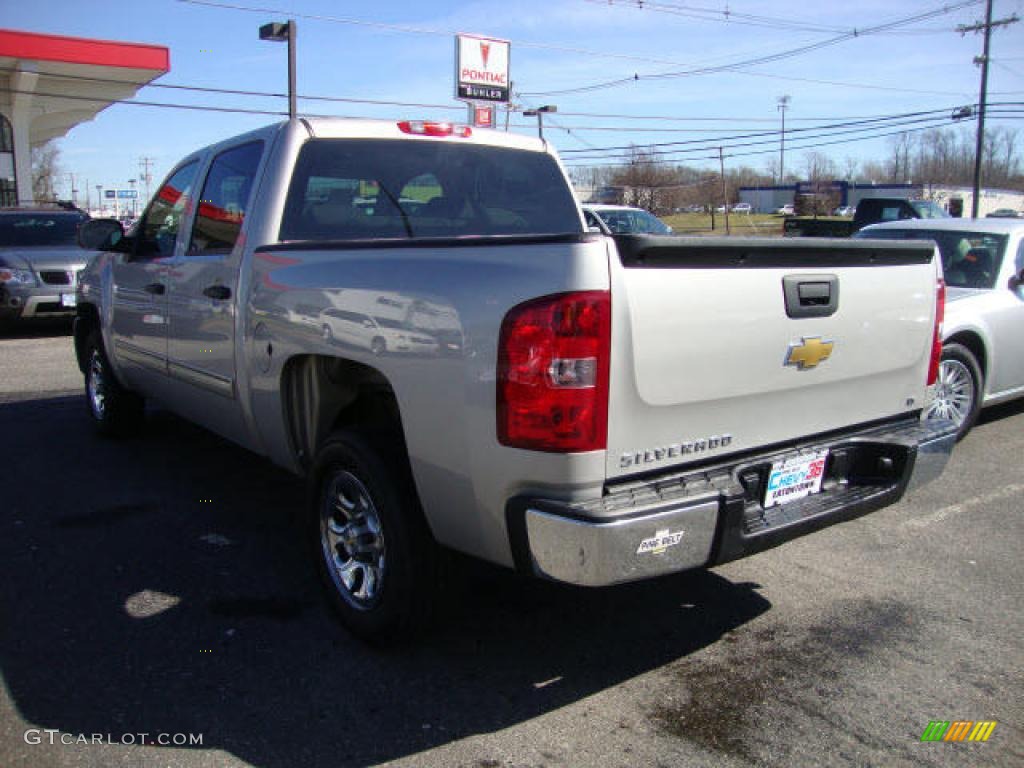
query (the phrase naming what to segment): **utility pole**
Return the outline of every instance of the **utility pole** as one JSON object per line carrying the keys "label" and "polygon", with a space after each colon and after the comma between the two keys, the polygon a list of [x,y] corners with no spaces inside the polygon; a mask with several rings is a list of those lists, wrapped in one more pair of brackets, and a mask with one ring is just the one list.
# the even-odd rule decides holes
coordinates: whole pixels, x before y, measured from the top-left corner
{"label": "utility pole", "polygon": [[780,154],[780,160],[779,183],[780,185],[784,184],[784,154],[785,132],[785,114],[791,99],[790,95],[784,95],[777,98],[778,104],[777,109],[781,114]]}
{"label": "utility pole", "polygon": [[730,235],[729,208],[727,188],[727,183],[724,171],[724,160],[723,149],[720,145],[718,152],[720,161],[722,192],[723,198],[726,229],[726,234]]}
{"label": "utility pole", "polygon": [[979,92],[978,117],[972,197],[972,218],[978,218],[979,210],[984,141],[984,126],[987,96],[988,67],[990,58],[990,36],[993,27],[1008,26],[1019,21],[1017,14],[992,22],[992,0],[986,0],[986,11],[985,22],[971,25],[961,25],[956,28],[962,36],[969,32],[983,32],[983,51],[982,56],[974,58],[974,64],[981,64],[981,79]]}
{"label": "utility pole", "polygon": [[139,159],[140,173],[139,179],[145,185],[145,200],[148,201],[150,196],[150,189],[152,178],[151,170],[154,161],[153,158],[145,156]]}

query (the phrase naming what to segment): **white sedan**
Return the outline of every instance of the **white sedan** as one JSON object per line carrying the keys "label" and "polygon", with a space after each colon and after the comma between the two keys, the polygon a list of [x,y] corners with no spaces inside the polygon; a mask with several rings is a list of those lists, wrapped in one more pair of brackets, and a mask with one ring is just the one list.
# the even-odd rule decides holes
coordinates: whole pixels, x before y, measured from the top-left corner
{"label": "white sedan", "polygon": [[943,351],[935,397],[929,411],[929,416],[952,419],[959,425],[959,437],[963,437],[975,423],[981,408],[1024,396],[1024,222],[1010,219],[969,219],[947,218],[896,221],[870,226],[857,233],[858,238],[883,239],[923,239],[935,241],[941,251],[946,288],[946,303],[943,330]]}

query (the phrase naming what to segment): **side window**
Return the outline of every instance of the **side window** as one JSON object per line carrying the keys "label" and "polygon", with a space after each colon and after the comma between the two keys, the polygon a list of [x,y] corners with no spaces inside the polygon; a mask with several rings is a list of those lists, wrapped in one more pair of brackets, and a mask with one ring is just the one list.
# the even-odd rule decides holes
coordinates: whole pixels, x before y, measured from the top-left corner
{"label": "side window", "polygon": [[191,255],[230,251],[234,246],[243,225],[257,170],[263,151],[263,142],[257,141],[230,149],[221,153],[214,158],[202,189],[188,252]]}
{"label": "side window", "polygon": [[150,204],[139,231],[138,254],[159,257],[172,256],[182,216],[192,192],[198,167],[198,161],[193,161],[176,170],[161,187]]}

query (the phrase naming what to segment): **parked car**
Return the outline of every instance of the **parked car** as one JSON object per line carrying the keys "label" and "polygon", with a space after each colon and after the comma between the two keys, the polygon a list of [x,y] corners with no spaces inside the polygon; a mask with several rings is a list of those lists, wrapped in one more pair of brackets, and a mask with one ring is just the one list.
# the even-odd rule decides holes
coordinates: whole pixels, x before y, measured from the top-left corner
{"label": "parked car", "polygon": [[731,208],[732,212],[736,213],[749,214],[753,212],[753,208],[751,204],[747,203],[738,203]]}
{"label": "parked car", "polygon": [[35,318],[73,317],[75,311],[77,276],[90,257],[78,247],[76,237],[79,224],[89,218],[83,211],[52,208],[0,208],[0,323]]}
{"label": "parked car", "polygon": [[855,237],[875,239],[926,239],[935,241],[941,250],[946,287],[946,305],[942,339],[943,349],[936,395],[928,413],[932,417],[953,419],[957,424],[959,437],[966,435],[976,421],[981,408],[1024,395],[1024,228],[1024,222],[999,219],[952,219],[901,221],[870,226],[858,233]]}
{"label": "parked car", "polygon": [[422,354],[435,354],[438,349],[438,342],[427,334],[414,331],[396,319],[379,316],[373,316],[331,306],[320,313],[322,335],[325,341],[368,350],[377,356],[389,353]]}
{"label": "parked car", "polygon": [[986,218],[1020,218],[1021,214],[1013,209],[1005,208],[1000,208],[986,214]]}
{"label": "parked car", "polygon": [[601,223],[611,234],[671,234],[673,229],[649,212],[635,207],[608,205],[583,205],[583,212],[588,226],[602,228]]}
{"label": "parked car", "polygon": [[785,204],[777,209],[776,213],[780,215],[792,216],[795,212],[795,208],[793,204]]}
{"label": "parked car", "polygon": [[847,205],[838,207],[833,211],[833,215],[843,217],[852,217],[855,213],[856,207]]}

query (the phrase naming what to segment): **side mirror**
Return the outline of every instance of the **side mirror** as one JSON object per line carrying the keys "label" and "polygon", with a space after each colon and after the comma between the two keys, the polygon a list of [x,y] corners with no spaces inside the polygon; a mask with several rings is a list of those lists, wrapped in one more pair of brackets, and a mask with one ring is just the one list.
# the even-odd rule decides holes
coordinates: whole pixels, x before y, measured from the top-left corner
{"label": "side mirror", "polygon": [[115,219],[93,219],[85,222],[79,227],[77,235],[78,243],[82,248],[87,250],[118,251],[122,250],[121,244],[125,235],[122,223]]}
{"label": "side mirror", "polygon": [[1021,271],[1010,278],[1008,286],[1010,290],[1015,292],[1021,289],[1024,284],[1024,269],[1021,269]]}

